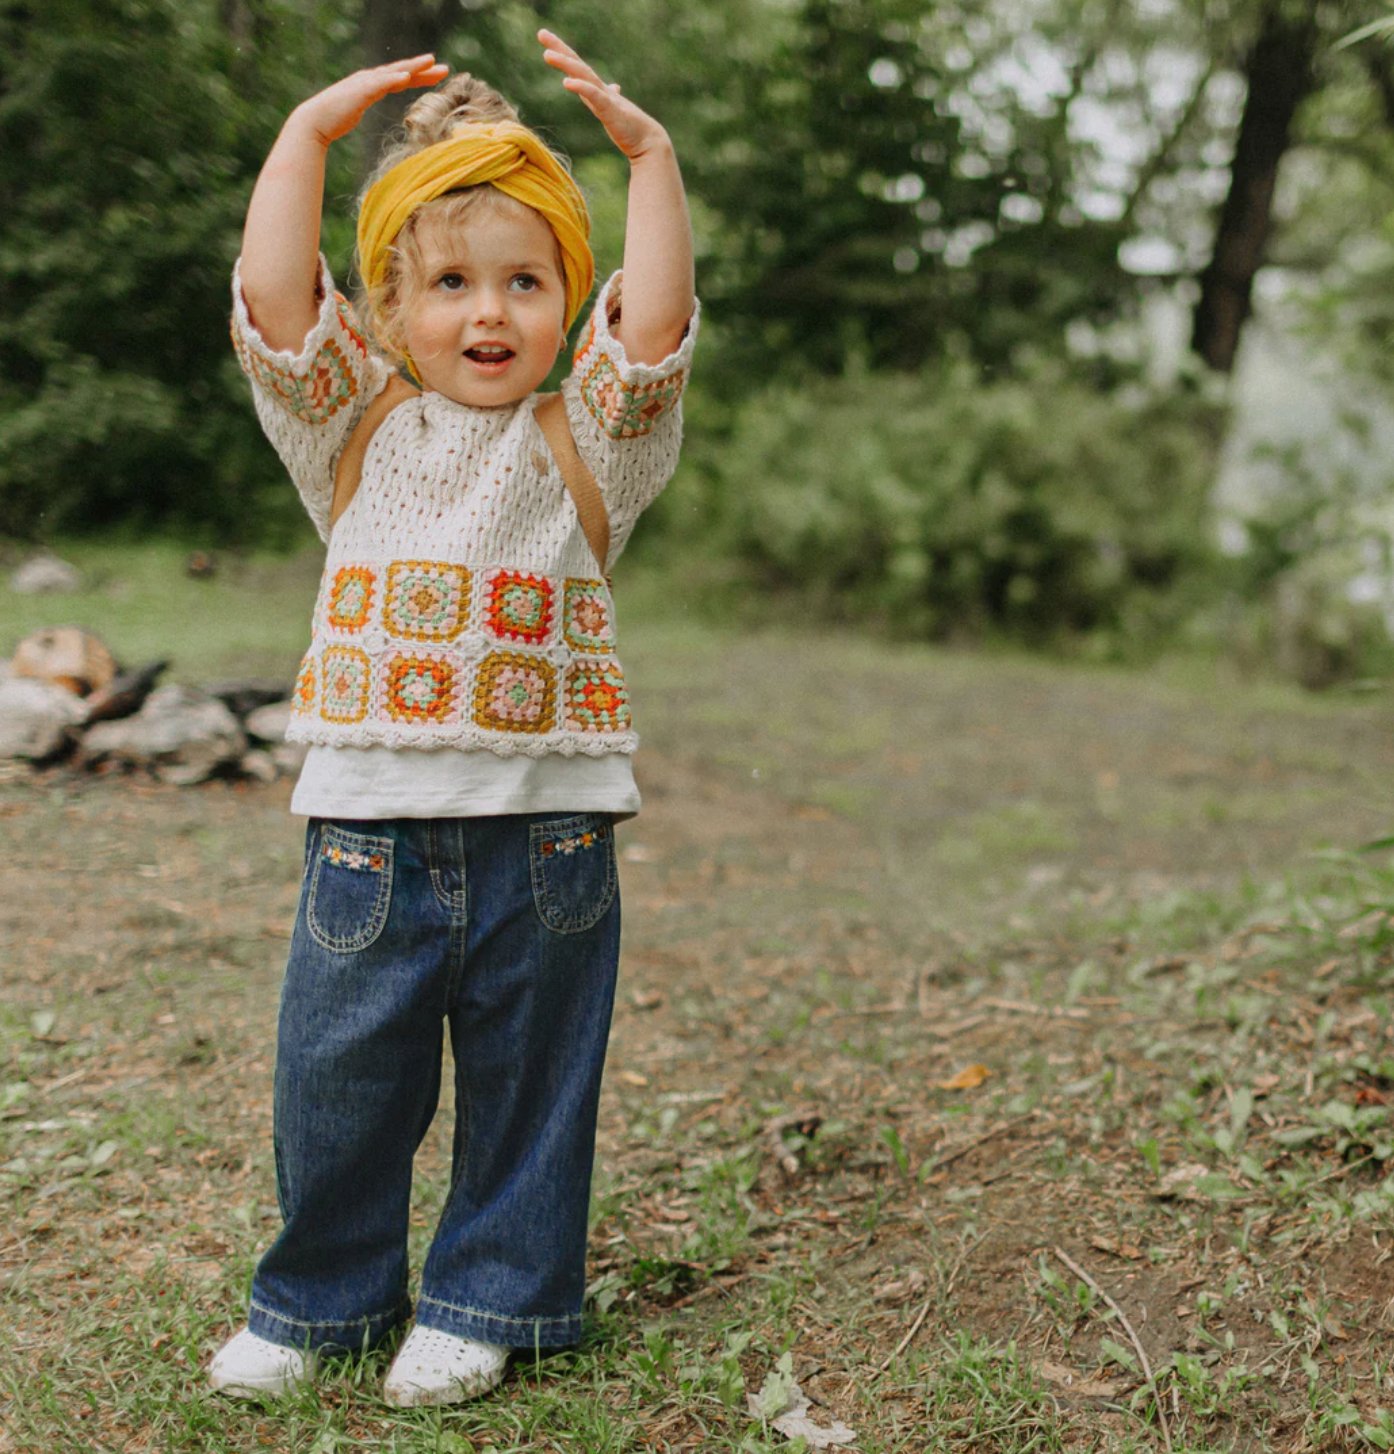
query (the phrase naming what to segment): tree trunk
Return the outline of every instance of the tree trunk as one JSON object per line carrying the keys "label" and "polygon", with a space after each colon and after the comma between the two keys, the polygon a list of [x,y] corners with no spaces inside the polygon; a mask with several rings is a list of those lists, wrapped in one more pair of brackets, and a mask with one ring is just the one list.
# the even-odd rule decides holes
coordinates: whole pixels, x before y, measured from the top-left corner
{"label": "tree trunk", "polygon": [[1201,294],[1194,312],[1192,347],[1215,370],[1227,373],[1232,370],[1242,329],[1250,313],[1252,289],[1270,229],[1272,204],[1279,165],[1291,142],[1291,125],[1298,106],[1314,88],[1313,60],[1319,36],[1313,5],[1300,17],[1282,0],[1269,0],[1257,39],[1243,63],[1248,91],[1231,166],[1231,184],[1220,218],[1210,263],[1200,276]]}
{"label": "tree trunk", "polygon": [[[360,30],[363,64],[369,67],[439,49],[446,37],[448,12],[453,8],[437,0],[364,0]],[[376,163],[387,134],[400,124],[407,108],[422,93],[418,88],[386,97],[370,109],[359,128],[362,144],[362,172],[366,176]]]}

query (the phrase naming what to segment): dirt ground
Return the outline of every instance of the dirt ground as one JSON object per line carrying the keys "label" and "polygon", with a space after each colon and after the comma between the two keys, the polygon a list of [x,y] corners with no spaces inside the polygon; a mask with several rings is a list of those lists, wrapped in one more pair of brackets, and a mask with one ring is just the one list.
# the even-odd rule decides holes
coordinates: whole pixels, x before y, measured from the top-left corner
{"label": "dirt ground", "polygon": [[[620,1432],[555,1448],[792,1449],[769,1420],[746,1409],[785,1351],[820,1428],[843,1420],[859,1449],[1394,1448],[1385,1363],[1394,1310],[1394,1183],[1385,1184],[1394,1086],[1385,856],[1353,852],[1391,829],[1394,756],[1381,699],[1309,702],[1269,687],[780,638],[779,648],[654,629],[635,652],[650,709],[642,816],[618,830],[627,940],[602,1110],[591,1256],[596,1360]],[[0,780],[0,817],[11,852],[0,882],[0,1265],[11,1373],[0,1378],[0,1417],[13,1448],[309,1448],[252,1421],[237,1436],[173,1432],[197,1362],[235,1322],[247,1270],[276,1227],[268,1122],[277,986],[296,900],[301,824],[286,814],[290,787],[220,782],[182,791],[131,778],[80,778],[60,768]],[[155,1412],[95,1396],[110,1372],[161,1363],[173,1400]],[[418,1245],[438,1204],[449,1107],[422,1147]],[[515,1448],[478,1410],[430,1442],[392,1448]],[[336,1407],[344,1446],[369,1447],[367,1415],[347,1393]],[[178,1306],[187,1339],[160,1322],[162,1296]],[[499,1395],[521,1407],[534,1388],[519,1377]]]}

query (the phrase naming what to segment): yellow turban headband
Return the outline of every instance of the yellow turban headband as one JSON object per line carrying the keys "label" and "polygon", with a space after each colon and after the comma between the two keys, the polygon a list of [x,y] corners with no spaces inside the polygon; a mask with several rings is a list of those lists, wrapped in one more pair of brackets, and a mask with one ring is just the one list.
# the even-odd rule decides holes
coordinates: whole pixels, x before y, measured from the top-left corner
{"label": "yellow turban headband", "polygon": [[574,180],[539,137],[520,123],[508,121],[496,123],[464,123],[450,138],[412,154],[379,179],[365,195],[357,222],[358,271],[370,289],[377,288],[385,275],[393,243],[413,211],[449,192],[487,183],[540,213],[551,227],[560,245],[565,283],[565,327],[569,329],[594,283],[594,262],[589,244],[590,222],[585,202]]}

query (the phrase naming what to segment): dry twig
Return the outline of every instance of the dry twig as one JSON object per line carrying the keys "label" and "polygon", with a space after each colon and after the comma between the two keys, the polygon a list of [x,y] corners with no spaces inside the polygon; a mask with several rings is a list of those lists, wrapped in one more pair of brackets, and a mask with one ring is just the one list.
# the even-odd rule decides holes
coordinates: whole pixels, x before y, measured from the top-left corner
{"label": "dry twig", "polygon": [[1052,1248],[1054,1255],[1073,1273],[1084,1281],[1108,1306],[1115,1314],[1137,1353],[1147,1384],[1151,1391],[1166,1449],[1171,1452],[1173,1446],[1161,1399],[1149,1359],[1136,1332],[1118,1304],[1094,1278],[1091,1274],[1072,1259],[1057,1246]]}
{"label": "dry twig", "polygon": [[929,1296],[920,1309],[912,1326],[894,1350],[878,1367],[877,1373],[884,1373],[893,1361],[903,1353],[918,1333],[926,1318],[931,1305],[936,1296],[946,1301],[951,1293],[954,1284],[970,1253],[982,1244],[984,1237],[968,1247],[964,1248],[940,1291]]}
{"label": "dry twig", "polygon": [[1019,1125],[1034,1118],[1036,1111],[1031,1111],[1002,1123],[990,1131],[957,1147],[942,1157],[935,1157],[934,1168],[936,1173],[981,1146]]}
{"label": "dry twig", "polygon": [[791,1178],[796,1177],[801,1169],[797,1155],[785,1144],[783,1137],[787,1130],[796,1130],[805,1137],[811,1137],[822,1124],[822,1117],[816,1113],[804,1111],[784,1115],[773,1119],[766,1124],[763,1135],[767,1149],[786,1175]]}

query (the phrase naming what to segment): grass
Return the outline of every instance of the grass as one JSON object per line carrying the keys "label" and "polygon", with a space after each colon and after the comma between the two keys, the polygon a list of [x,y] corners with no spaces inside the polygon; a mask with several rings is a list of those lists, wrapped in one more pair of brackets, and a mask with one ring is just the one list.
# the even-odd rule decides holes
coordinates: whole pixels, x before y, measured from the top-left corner
{"label": "grass", "polygon": [[[378,1396],[385,1354],[337,1363],[314,1389],[281,1406],[227,1405],[204,1394],[198,1367],[238,1320],[254,1261],[277,1227],[269,1137],[271,1040],[301,845],[286,786],[215,782],[191,791],[53,770],[0,780],[0,816],[22,847],[0,884],[0,1447],[26,1451],[635,1450],[769,1451],[796,1448],[747,1402],[797,1379],[820,1426],[844,1421],[863,1453],[1160,1448],[1163,1417],[1176,1451],[1394,1448],[1387,1323],[1394,1294],[1393,853],[1356,851],[1388,830],[1393,806],[1383,703],[1298,695],[1181,662],[1147,674],[871,643],[824,632],[733,633],[664,608],[660,581],[620,578],[644,748],[645,814],[621,831],[628,937],[602,1112],[591,1238],[590,1331],[579,1349],[518,1364],[498,1395],[458,1410],[394,1411]],[[81,598],[0,598],[1,647],[58,615],[95,624],[128,661],[168,653],[183,680],[292,671],[315,583],[312,560],[242,561],[207,583],[184,578],[178,552],[161,547],[71,554],[93,579]],[[439,1205],[450,1131],[447,1104],[422,1149],[410,1238],[418,1267]],[[1153,1384],[1112,1306],[1055,1255],[1057,1246],[1107,1292],[1144,1342]],[[799,1169],[780,1169],[771,1127],[793,1115],[781,1142]]]}

